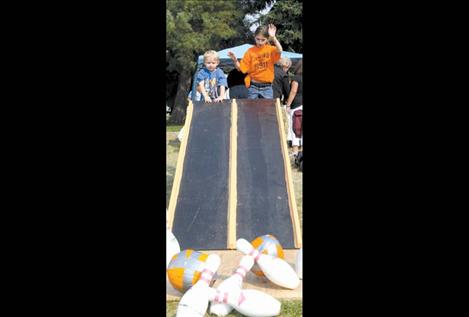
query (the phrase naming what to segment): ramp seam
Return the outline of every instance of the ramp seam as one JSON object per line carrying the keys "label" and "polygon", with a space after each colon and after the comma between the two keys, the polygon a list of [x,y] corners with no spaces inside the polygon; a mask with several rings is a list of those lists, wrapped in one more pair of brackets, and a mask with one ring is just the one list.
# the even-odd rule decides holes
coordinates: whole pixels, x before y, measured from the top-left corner
{"label": "ramp seam", "polygon": [[236,249],[236,225],[237,221],[236,217],[237,199],[237,128],[237,104],[234,98],[231,104],[231,116],[230,139],[229,169],[229,179],[228,183],[229,189],[228,208],[227,231],[227,249]]}

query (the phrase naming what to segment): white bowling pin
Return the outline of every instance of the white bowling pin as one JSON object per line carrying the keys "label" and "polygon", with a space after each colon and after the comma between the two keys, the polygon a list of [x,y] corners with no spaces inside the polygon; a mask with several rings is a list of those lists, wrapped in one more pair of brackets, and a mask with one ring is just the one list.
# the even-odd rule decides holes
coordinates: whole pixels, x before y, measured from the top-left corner
{"label": "white bowling pin", "polygon": [[296,261],[296,271],[299,278],[302,279],[302,248],[300,248],[297,254]]}
{"label": "white bowling pin", "polygon": [[251,243],[244,239],[238,239],[236,243],[237,249],[245,254],[253,256],[255,261],[263,272],[266,277],[272,282],[280,286],[291,289],[294,289],[298,287],[300,283],[298,276],[293,268],[284,260],[280,258],[261,253],[252,246]]}
{"label": "white bowling pin", "polygon": [[172,232],[167,227],[166,236],[166,267],[168,267],[169,263],[174,255],[179,253],[181,251],[180,246],[176,238]]}
{"label": "white bowling pin", "polygon": [[210,299],[218,302],[222,302],[230,305],[240,313],[243,315],[250,317],[268,317],[280,315],[281,303],[272,296],[260,291],[252,289],[246,289],[242,290],[238,289],[234,289],[229,292],[223,292],[210,288]]}
{"label": "white bowling pin", "polygon": [[215,254],[210,254],[206,260],[206,264],[202,272],[199,280],[188,290],[186,292],[181,299],[178,305],[176,317],[202,317],[205,315],[209,301],[210,289],[209,285],[213,276],[219,267],[221,261],[219,256]]}
{"label": "white bowling pin", "polygon": [[[254,264],[254,258],[248,255],[244,255],[241,259],[238,267],[235,271],[235,273],[222,282],[217,288],[217,291],[224,292],[229,292],[235,289],[241,290],[243,280],[247,272],[251,270],[251,269]],[[221,302],[211,301],[210,309],[210,313],[219,316],[226,316],[231,312],[233,308],[231,305]]]}

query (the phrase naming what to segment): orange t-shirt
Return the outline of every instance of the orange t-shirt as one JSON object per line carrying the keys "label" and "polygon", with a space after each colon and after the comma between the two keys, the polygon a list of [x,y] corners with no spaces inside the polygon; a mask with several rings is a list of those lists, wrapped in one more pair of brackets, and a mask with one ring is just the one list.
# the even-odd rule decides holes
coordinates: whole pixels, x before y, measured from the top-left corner
{"label": "orange t-shirt", "polygon": [[274,65],[280,58],[281,54],[277,52],[277,47],[267,44],[261,48],[254,46],[248,49],[240,62],[240,70],[244,73],[248,73],[248,76],[245,77],[245,81],[246,87],[250,87],[250,81],[253,80],[259,82],[272,83],[274,78]]}

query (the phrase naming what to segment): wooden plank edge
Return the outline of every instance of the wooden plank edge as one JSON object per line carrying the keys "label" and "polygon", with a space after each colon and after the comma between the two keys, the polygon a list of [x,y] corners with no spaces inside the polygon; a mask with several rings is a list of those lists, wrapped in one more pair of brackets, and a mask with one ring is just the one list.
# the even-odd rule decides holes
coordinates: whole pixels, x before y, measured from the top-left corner
{"label": "wooden plank edge", "polygon": [[287,189],[288,196],[289,200],[290,214],[292,222],[295,247],[300,249],[302,246],[302,239],[301,228],[299,220],[295,195],[294,190],[292,175],[290,158],[289,158],[287,146],[287,142],[285,134],[285,127],[283,121],[283,117],[281,111],[281,107],[279,98],[277,98],[275,104],[279,130],[280,141],[284,162],[285,178]]}
{"label": "wooden plank edge", "polygon": [[234,98],[231,105],[231,116],[230,139],[229,169],[229,186],[228,184],[229,191],[228,208],[227,231],[228,229],[227,238],[227,249],[236,249],[236,230],[237,216],[236,212],[237,208],[237,116],[237,104]]}
{"label": "wooden plank edge", "polygon": [[168,206],[167,225],[170,230],[172,230],[175,212],[182,176],[186,150],[189,136],[192,119],[193,109],[193,104],[190,99],[189,102],[186,113],[186,119],[183,128],[184,129],[183,136],[179,152],[176,167],[175,176],[174,176],[172,188],[169,205]]}

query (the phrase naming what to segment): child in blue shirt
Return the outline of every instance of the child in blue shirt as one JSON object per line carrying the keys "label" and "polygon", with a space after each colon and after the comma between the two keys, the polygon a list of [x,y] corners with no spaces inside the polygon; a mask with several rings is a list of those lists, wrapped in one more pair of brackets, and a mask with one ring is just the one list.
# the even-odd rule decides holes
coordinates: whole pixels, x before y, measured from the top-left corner
{"label": "child in blue shirt", "polygon": [[196,88],[197,92],[201,93],[203,97],[205,102],[222,102],[225,98],[225,90],[227,85],[227,81],[226,77],[224,73],[218,66],[220,62],[217,52],[213,50],[210,50],[204,53],[204,65],[205,67],[201,69],[197,75],[196,80]]}

